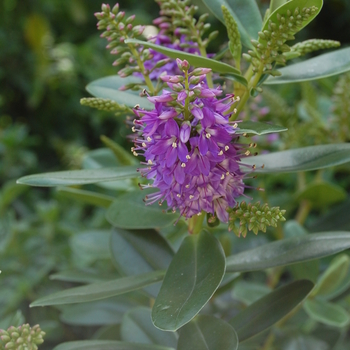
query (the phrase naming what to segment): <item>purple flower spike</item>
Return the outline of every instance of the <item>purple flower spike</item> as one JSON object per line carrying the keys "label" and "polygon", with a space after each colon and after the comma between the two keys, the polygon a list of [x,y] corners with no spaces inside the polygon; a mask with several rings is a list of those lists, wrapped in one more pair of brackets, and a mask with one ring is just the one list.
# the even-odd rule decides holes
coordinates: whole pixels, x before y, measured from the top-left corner
{"label": "purple flower spike", "polygon": [[[158,201],[161,205],[165,200],[169,209],[173,211],[179,210],[181,216],[189,218],[195,215],[200,215],[202,211],[215,215],[223,222],[228,222],[228,215],[226,208],[236,206],[236,199],[243,194],[245,187],[243,181],[244,175],[240,168],[240,159],[245,156],[243,145],[237,143],[238,135],[236,135],[237,124],[229,121],[229,117],[234,109],[232,105],[238,101],[233,95],[228,95],[222,99],[218,99],[218,95],[222,93],[220,88],[210,89],[204,81],[195,85],[188,82],[189,90],[185,93],[185,83],[168,84],[172,91],[163,90],[162,95],[148,98],[155,106],[152,112],[136,108],[133,131],[137,133],[135,137],[135,147],[131,148],[135,155],[143,154],[147,167],[138,170],[142,175],[153,181],[152,185],[143,186],[156,188],[160,190],[147,198],[146,203],[151,204]],[[186,61],[177,60],[177,64],[186,72],[189,68]],[[203,70],[197,69],[202,74]],[[172,81],[171,77],[166,80]],[[185,79],[175,79],[180,81]]]}

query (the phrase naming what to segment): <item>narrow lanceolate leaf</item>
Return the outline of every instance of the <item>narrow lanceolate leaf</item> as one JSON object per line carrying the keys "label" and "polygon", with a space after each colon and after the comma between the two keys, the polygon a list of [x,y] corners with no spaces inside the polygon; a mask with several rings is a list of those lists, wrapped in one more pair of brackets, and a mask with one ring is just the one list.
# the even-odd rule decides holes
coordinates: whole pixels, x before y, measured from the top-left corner
{"label": "narrow lanceolate leaf", "polygon": [[339,305],[331,303],[324,301],[313,299],[306,301],[304,305],[304,309],[310,317],[314,320],[327,325],[332,326],[339,327],[343,327],[350,323],[350,318],[348,312],[343,308]]}
{"label": "narrow lanceolate leaf", "polygon": [[[256,168],[253,172],[262,173],[295,172],[300,171],[307,171],[325,168],[346,163],[350,161],[350,143],[344,143],[340,144],[331,144],[327,145],[313,146],[266,154],[253,157],[244,158],[244,163]],[[242,170],[247,171],[247,167],[243,167]]]}
{"label": "narrow lanceolate leaf", "polygon": [[282,75],[278,77],[269,77],[264,84],[281,84],[315,80],[340,74],[345,72],[350,71],[350,47],[320,55],[316,57],[279,69]]}
{"label": "narrow lanceolate leaf", "polygon": [[231,75],[235,79],[242,84],[246,86],[247,82],[238,69],[225,63],[220,62],[209,58],[172,49],[168,48],[148,42],[134,39],[129,39],[124,42],[132,44],[139,44],[143,46],[148,47],[165,55],[169,57],[174,59],[178,58],[183,60],[186,59],[189,63],[191,65],[195,67],[211,68],[214,72],[223,73],[227,73]]}
{"label": "narrow lanceolate leaf", "polygon": [[174,222],[180,216],[177,214],[171,214],[163,212],[163,209],[156,203],[152,205],[145,205],[144,198],[151,192],[147,191],[137,191],[139,190],[130,192],[118,197],[109,208],[106,215],[107,220],[115,227],[127,229],[143,229],[164,227]]}
{"label": "narrow lanceolate leaf", "polygon": [[123,91],[119,89],[125,85],[132,84],[144,84],[141,79],[134,77],[120,78],[122,77],[116,75],[101,78],[92,82],[86,86],[86,90],[94,96],[100,98],[109,99],[114,101],[120,104],[124,104],[129,107],[133,107],[138,104],[142,107],[146,109],[151,109],[155,106],[147,100],[147,98],[139,96],[139,92],[130,90]]}
{"label": "narrow lanceolate leaf", "polygon": [[283,266],[304,261],[316,259],[335,254],[346,249],[350,248],[350,232],[335,232],[329,232],[314,234],[310,234],[299,237],[294,237],[277,241],[249,250],[234,255],[227,258],[226,263],[227,272],[238,272],[260,270],[277,266]]}
{"label": "narrow lanceolate leaf", "polygon": [[234,18],[237,23],[238,27],[241,37],[243,45],[249,48],[253,48],[251,41],[251,39],[257,39],[257,33],[261,30],[262,24],[262,20],[261,15],[259,9],[255,0],[202,0],[203,2],[214,15],[225,25],[223,14],[221,10],[221,6],[224,5],[228,9],[230,13]]}
{"label": "narrow lanceolate leaf", "polygon": [[275,290],[252,304],[228,322],[233,326],[237,333],[240,342],[252,337],[257,334],[267,329],[283,318],[285,316],[304,300],[313,287],[313,282],[306,280],[299,280],[286,285]]}
{"label": "narrow lanceolate leaf", "polygon": [[118,167],[94,169],[90,169],[66,171],[37,174],[26,176],[19,179],[16,183],[24,184],[32,186],[47,187],[61,186],[80,185],[121,180],[139,177],[139,173],[137,171],[138,166],[125,166],[123,167]]}
{"label": "narrow lanceolate leaf", "polygon": [[248,121],[244,122],[238,123],[239,129],[237,129],[236,134],[245,134],[243,133],[251,134],[262,135],[266,134],[283,132],[288,130],[287,128],[280,126],[261,122],[256,122]]}
{"label": "narrow lanceolate leaf", "polygon": [[201,234],[189,236],[185,238],[170,265],[167,271],[165,278],[158,296],[153,307],[152,315],[152,319],[155,326],[163,330],[174,331],[178,329],[195,317],[208,301],[219,286],[224,275],[225,271],[225,255],[220,243],[215,237],[208,233],[202,232]]}
{"label": "narrow lanceolate leaf", "polygon": [[210,315],[199,315],[180,330],[180,334],[178,342],[177,350],[193,350],[197,349],[214,350],[236,350],[238,347],[238,338],[236,332],[228,323],[223,320]]}
{"label": "narrow lanceolate leaf", "polygon": [[114,197],[113,197],[90,191],[82,190],[74,188],[66,187],[60,187],[56,190],[63,196],[89,204],[101,207],[108,208],[112,203],[114,199]]}
{"label": "narrow lanceolate leaf", "polygon": [[63,343],[55,347],[53,350],[113,350],[175,350],[172,348],[155,345],[131,343],[127,342],[116,341],[104,340],[86,340],[84,341],[75,341]]}
{"label": "narrow lanceolate leaf", "polygon": [[162,280],[164,276],[164,271],[157,271],[149,273],[135,276],[121,278],[111,281],[98,283],[69,289],[52,294],[37,300],[30,305],[32,307],[37,306],[58,305],[76,303],[81,303],[103,299],[122,294],[139,289]]}

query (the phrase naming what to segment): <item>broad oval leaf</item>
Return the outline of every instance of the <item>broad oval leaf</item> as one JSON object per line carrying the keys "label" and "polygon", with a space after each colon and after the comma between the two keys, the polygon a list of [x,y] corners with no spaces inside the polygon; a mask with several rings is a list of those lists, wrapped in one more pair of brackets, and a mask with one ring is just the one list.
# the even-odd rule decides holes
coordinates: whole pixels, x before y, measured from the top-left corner
{"label": "broad oval leaf", "polygon": [[261,135],[286,131],[288,130],[287,128],[280,126],[261,122],[257,122],[247,121],[246,122],[242,122],[238,124],[238,128],[235,133],[238,134],[243,134],[245,133],[250,134]]}
{"label": "broad oval leaf", "polygon": [[263,84],[280,84],[293,83],[320,79],[336,75],[350,71],[350,47],[347,48],[341,49],[329,53],[323,54],[313,58],[278,69],[283,75],[276,77],[269,77]]}
{"label": "broad oval leaf", "polygon": [[315,299],[310,299],[305,302],[303,306],[308,315],[314,320],[327,325],[332,326],[339,327],[343,327],[350,323],[350,318],[348,312],[343,308],[339,305]]}
{"label": "broad oval leaf", "polygon": [[270,11],[272,12],[274,11],[279,7],[286,3],[289,0],[271,0],[270,3]]}
{"label": "broad oval leaf", "polygon": [[210,315],[200,315],[180,329],[180,333],[177,350],[195,350],[199,349],[214,350],[236,350],[238,347],[238,337],[233,327],[223,320]]}
{"label": "broad oval leaf", "polygon": [[53,350],[113,350],[175,350],[172,348],[162,346],[145,344],[141,344],[126,342],[106,340],[86,340],[82,341],[75,341],[63,343],[55,347]]}
{"label": "broad oval leaf", "polygon": [[195,67],[207,68],[211,68],[214,72],[223,73],[229,73],[232,77],[243,85],[247,86],[247,80],[242,76],[240,71],[236,68],[225,63],[220,62],[209,58],[172,49],[145,41],[142,41],[134,39],[126,39],[125,43],[135,44],[139,44],[148,47],[169,57],[174,59],[178,58],[183,60],[186,59],[189,63],[191,65]]}
{"label": "broad oval leaf", "polygon": [[294,237],[277,241],[249,250],[231,256],[226,259],[226,268],[227,272],[238,272],[260,270],[277,266],[283,266],[291,264],[315,259],[335,254],[346,249],[350,248],[350,232],[337,232],[336,231],[308,235],[300,237]]}
{"label": "broad oval leaf", "polygon": [[[346,163],[350,161],[350,143],[342,143],[340,144],[335,144],[312,146],[267,154],[259,155],[255,157],[248,157],[243,159],[245,164],[253,167],[255,165],[256,169],[253,172],[261,173],[294,172],[303,171],[307,171],[325,168]],[[242,170],[247,171],[247,167],[243,167]]]}
{"label": "broad oval leaf", "polygon": [[303,301],[312,289],[314,285],[310,280],[298,280],[277,289],[250,305],[243,311],[238,314],[228,322],[233,326],[237,333],[240,342],[252,337],[257,334],[267,329],[283,318],[299,304]]}
{"label": "broad oval leaf", "polygon": [[109,181],[114,181],[139,177],[139,173],[137,171],[138,166],[126,166],[122,167],[118,167],[94,169],[90,169],[66,171],[44,173],[25,176],[16,181],[18,183],[32,186],[47,187],[79,185],[90,184]]}
{"label": "broad oval leaf", "polygon": [[35,301],[30,305],[31,307],[53,305],[61,305],[75,303],[80,303],[99,300],[122,294],[139,289],[162,280],[164,276],[164,271],[155,271],[150,273],[129,277],[125,277],[110,281],[97,283],[65,290],[46,296]]}
{"label": "broad oval leaf", "polygon": [[123,91],[119,90],[122,86],[132,83],[141,84],[145,84],[142,80],[136,77],[130,76],[131,77],[122,78],[118,75],[114,75],[98,79],[90,83],[86,86],[86,90],[95,97],[109,99],[114,101],[122,105],[133,107],[138,104],[142,107],[146,109],[153,109],[154,105],[144,97],[139,97],[139,92],[130,90]]}
{"label": "broad oval leaf", "polygon": [[153,344],[172,347],[172,348],[176,348],[177,342],[177,337],[176,333],[170,332],[164,332],[156,328],[153,324],[151,318],[151,309],[144,307],[137,307],[124,314],[121,325],[121,340],[126,341],[148,344]]}
{"label": "broad oval leaf", "polygon": [[262,20],[261,15],[259,9],[255,0],[202,0],[203,2],[214,15],[225,25],[225,23],[222,12],[221,7],[223,5],[227,8],[236,21],[241,38],[242,44],[248,48],[253,48],[251,41],[251,39],[257,39],[257,33],[261,30],[262,24]]}
{"label": "broad oval leaf", "polygon": [[178,251],[175,255],[168,269],[158,296],[153,307],[152,314],[152,319],[155,326],[163,330],[175,331],[191,320],[201,310],[211,297],[219,286],[223,278],[225,271],[225,255],[220,243],[215,237],[208,233],[202,232],[201,234],[189,236],[184,239]]}
{"label": "broad oval leaf", "polygon": [[[166,270],[168,267],[173,257],[174,253],[168,242],[155,230],[131,230],[127,231],[122,229],[113,229],[110,242],[110,246],[113,262],[120,274],[129,276],[150,272],[156,270]],[[146,290],[155,298],[159,291],[159,285],[153,285],[146,288]]]}
{"label": "broad oval leaf", "polygon": [[249,305],[258,300],[262,297],[271,292],[271,288],[264,284],[250,281],[241,280],[236,282],[233,289],[232,294],[233,297],[247,305]]}
{"label": "broad oval leaf", "polygon": [[180,216],[176,214],[163,213],[162,208],[156,203],[152,205],[146,205],[143,201],[146,195],[151,193],[148,191],[140,191],[136,191],[128,192],[118,197],[109,208],[106,215],[107,220],[115,227],[127,229],[137,229],[160,228],[169,225],[175,221]]}

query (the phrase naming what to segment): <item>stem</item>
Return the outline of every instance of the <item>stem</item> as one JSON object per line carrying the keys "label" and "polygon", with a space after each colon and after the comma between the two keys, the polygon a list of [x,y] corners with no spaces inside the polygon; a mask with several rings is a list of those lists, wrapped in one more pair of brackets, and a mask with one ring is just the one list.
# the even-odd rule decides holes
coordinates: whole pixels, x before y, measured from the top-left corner
{"label": "stem", "polygon": [[[207,57],[207,53],[205,48],[202,43],[201,39],[199,38],[198,44],[200,49],[201,56],[206,57]],[[212,73],[208,73],[206,77],[207,81],[207,84],[209,88],[213,88],[214,87],[212,79]]]}
{"label": "stem", "polygon": [[307,200],[303,200],[296,215],[295,219],[299,224],[303,225],[312,207],[311,202]]}
{"label": "stem", "polygon": [[185,87],[187,94],[187,96],[185,100],[184,113],[184,118],[185,120],[189,120],[190,115],[189,110],[189,104],[190,100],[189,91],[189,80],[188,71],[185,71]]}

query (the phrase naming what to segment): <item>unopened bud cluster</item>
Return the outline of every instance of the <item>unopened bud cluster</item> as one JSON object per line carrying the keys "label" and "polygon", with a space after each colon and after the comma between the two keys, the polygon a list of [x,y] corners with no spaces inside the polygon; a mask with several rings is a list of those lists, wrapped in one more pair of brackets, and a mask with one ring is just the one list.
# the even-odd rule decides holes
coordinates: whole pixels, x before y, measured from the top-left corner
{"label": "unopened bud cluster", "polygon": [[311,39],[298,43],[291,47],[291,51],[293,52],[297,52],[300,56],[319,50],[326,49],[335,48],[340,46],[340,42],[338,41],[331,40],[317,39]]}
{"label": "unopened bud cluster", "polygon": [[121,105],[114,101],[109,99],[99,98],[82,98],[80,101],[81,105],[82,105],[98,109],[98,110],[111,111],[131,112],[133,111],[128,107],[124,105]]}
{"label": "unopened bud cluster", "polygon": [[263,74],[280,75],[278,71],[273,70],[273,63],[283,65],[287,62],[284,53],[291,51],[290,47],[285,42],[295,39],[294,35],[300,30],[301,30],[307,21],[317,12],[318,8],[314,6],[311,7],[305,7],[300,10],[298,7],[293,11],[287,10],[286,15],[277,14],[276,18],[269,19],[267,29],[258,33],[259,37],[258,40],[253,40],[251,41],[256,50],[250,50],[244,56],[245,59],[253,64],[253,70],[256,72],[263,68]]}
{"label": "unopened bud cluster", "polygon": [[28,324],[24,324],[23,326],[17,327],[12,326],[7,329],[7,331],[3,330],[0,330],[0,350],[10,349],[13,350],[37,350],[39,345],[44,342],[43,338],[45,334],[40,328],[38,324],[32,327]]}
{"label": "unopened bud cluster", "polygon": [[[286,220],[283,215],[285,214],[285,210],[280,210],[279,207],[274,207],[270,208],[267,203],[261,205],[260,202],[253,204],[242,201],[241,203],[232,208],[228,208],[229,218],[229,230],[232,231],[239,237],[241,236],[246,237],[248,230],[253,231],[256,235],[259,231],[266,232],[266,227],[270,226],[277,227],[278,221],[284,221]],[[239,220],[239,226],[236,226],[236,221]]]}

